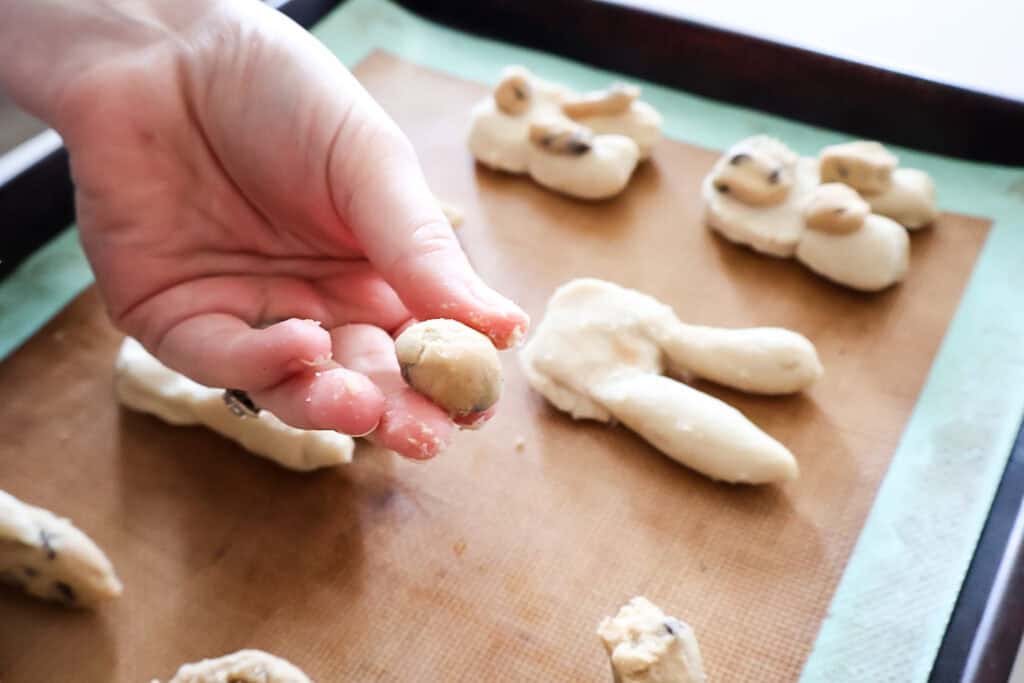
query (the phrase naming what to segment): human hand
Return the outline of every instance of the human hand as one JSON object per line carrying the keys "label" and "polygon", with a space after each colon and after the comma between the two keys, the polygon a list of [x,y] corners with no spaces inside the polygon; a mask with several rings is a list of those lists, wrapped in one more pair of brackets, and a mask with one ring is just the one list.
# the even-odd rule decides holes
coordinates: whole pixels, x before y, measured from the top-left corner
{"label": "human hand", "polygon": [[258,2],[192,1],[156,8],[141,2],[101,10],[129,15],[103,22],[106,40],[89,48],[91,59],[48,84],[48,96],[40,106],[63,135],[70,154],[82,241],[113,321],[171,367],[205,384],[247,390],[255,402],[294,426],[364,434],[410,458],[431,458],[446,444],[454,428],[445,414],[401,380],[390,334],[413,318],[454,318],[486,334],[502,349],[523,336],[529,321],[519,308],[486,286],[473,271],[425,183],[414,152],[403,134],[336,59],[303,29]]}

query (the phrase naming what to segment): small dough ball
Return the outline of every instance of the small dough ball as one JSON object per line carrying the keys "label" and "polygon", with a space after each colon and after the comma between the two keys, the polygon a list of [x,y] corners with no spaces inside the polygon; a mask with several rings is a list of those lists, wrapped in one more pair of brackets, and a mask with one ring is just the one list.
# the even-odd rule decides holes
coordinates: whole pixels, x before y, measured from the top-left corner
{"label": "small dough ball", "polygon": [[895,221],[877,214],[869,214],[860,229],[847,234],[833,234],[812,230],[807,231],[797,248],[796,256],[799,261],[821,276],[846,286],[863,291],[878,291],[890,286],[903,279],[908,271],[910,245],[907,231]]}
{"label": "small dough ball", "polygon": [[782,143],[768,136],[756,136],[743,140],[732,147],[716,166],[712,173],[712,186],[719,193],[730,196],[745,204],[753,206],[772,206],[780,203],[787,197],[794,182],[793,168],[798,157]]}
{"label": "small dough ball", "polygon": [[496,403],[500,397],[502,386],[502,370],[497,350],[486,336],[454,320],[446,319],[433,319],[411,325],[396,338],[395,346],[403,376],[412,387],[429,398],[455,418],[485,411]]}
{"label": "small dough ball", "polygon": [[817,188],[803,210],[803,215],[808,228],[831,234],[848,234],[861,228],[870,210],[868,203],[852,188],[841,183],[826,183]]}
{"label": "small dough ball", "polygon": [[523,67],[509,67],[505,72],[502,79],[495,90],[494,97],[496,104],[501,111],[512,116],[518,116],[525,113],[530,107],[532,91],[529,74]]}
{"label": "small dough ball", "polygon": [[823,183],[840,182],[848,185],[865,194],[877,194],[890,188],[892,173],[898,163],[898,159],[879,143],[871,141],[856,141],[827,147],[820,154],[820,178]]}

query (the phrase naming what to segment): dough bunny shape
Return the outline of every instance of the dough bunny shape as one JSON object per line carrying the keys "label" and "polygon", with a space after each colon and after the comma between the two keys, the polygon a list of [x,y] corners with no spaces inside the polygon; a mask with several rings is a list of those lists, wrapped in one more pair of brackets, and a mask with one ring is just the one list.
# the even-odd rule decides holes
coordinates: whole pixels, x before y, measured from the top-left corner
{"label": "dough bunny shape", "polygon": [[136,340],[128,336],[121,345],[115,366],[115,389],[120,403],[132,409],[151,414],[173,425],[202,425],[238,443],[251,452],[292,470],[305,471],[351,462],[355,444],[351,437],[329,430],[303,430],[288,426],[267,410],[245,411],[233,406],[223,390],[201,385],[163,365]]}
{"label": "dough bunny shape", "polygon": [[877,143],[858,142],[826,148],[819,159],[799,157],[778,140],[765,136],[756,136],[738,142],[719,159],[702,184],[706,224],[727,239],[776,257],[793,257],[824,278],[861,291],[880,291],[902,280],[908,271],[910,243],[904,226],[879,212],[879,206],[913,227],[936,217],[930,179],[918,170],[896,168],[896,159]]}
{"label": "dough bunny shape", "polygon": [[621,422],[671,458],[714,479],[735,483],[763,484],[797,478],[798,465],[790,452],[731,406],[668,376],[679,378],[698,377],[755,394],[787,394],[804,390],[820,377],[823,371],[812,343],[799,334],[779,328],[727,329],[682,324],[670,307],[645,294],[597,279],[577,279],[564,284],[553,294],[534,335],[521,352],[521,361],[530,385],[556,407],[575,418]]}
{"label": "dough bunny shape", "polygon": [[507,67],[493,94],[472,109],[469,148],[478,162],[493,169],[518,174],[527,174],[544,187],[578,198],[598,200],[614,196],[625,188],[637,164],[648,157],[654,144],[660,139],[661,117],[651,106],[638,100],[639,88],[617,84],[605,91],[580,95],[563,86],[544,81],[521,67]]}
{"label": "dough bunny shape", "polygon": [[879,143],[871,141],[854,141],[824,148],[819,157],[822,183],[840,182],[848,185],[859,192],[868,203],[874,213],[889,217],[910,230],[915,230],[934,222],[938,215],[935,199],[934,181],[924,172],[916,169],[898,167],[898,159]]}

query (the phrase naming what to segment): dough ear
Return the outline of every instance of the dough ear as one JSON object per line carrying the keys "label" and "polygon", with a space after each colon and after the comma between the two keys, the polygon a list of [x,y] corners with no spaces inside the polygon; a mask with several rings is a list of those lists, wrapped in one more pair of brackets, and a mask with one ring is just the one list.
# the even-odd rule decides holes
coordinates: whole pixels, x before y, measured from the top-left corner
{"label": "dough ear", "polygon": [[822,376],[823,369],[813,344],[802,335],[782,328],[727,329],[688,325],[676,320],[676,324],[652,331],[652,335],[667,356],[672,374],[678,376],[690,375],[750,393],[774,395],[795,393],[806,389]]}
{"label": "dough ear", "polygon": [[639,372],[617,374],[597,384],[590,394],[625,425],[673,459],[712,478],[732,483],[762,484],[797,479],[798,465],[792,454],[780,443],[762,431],[737,410],[717,399],[702,393],[682,383],[663,376]]}

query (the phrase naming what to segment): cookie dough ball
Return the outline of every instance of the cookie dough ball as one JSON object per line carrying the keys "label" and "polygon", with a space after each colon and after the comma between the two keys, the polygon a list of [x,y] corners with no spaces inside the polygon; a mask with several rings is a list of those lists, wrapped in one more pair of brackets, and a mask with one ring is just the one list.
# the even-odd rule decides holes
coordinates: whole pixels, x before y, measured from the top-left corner
{"label": "cookie dough ball", "polygon": [[745,204],[752,206],[774,206],[785,200],[794,182],[793,169],[798,157],[782,143],[773,138],[764,135],[748,138],[734,145],[712,171],[712,185],[717,192],[733,197]]}
{"label": "cookie dough ball", "polygon": [[456,419],[485,411],[494,405],[500,397],[502,385],[502,370],[496,349],[486,336],[456,321],[448,319],[435,319],[414,324],[401,333],[394,343],[404,379],[416,390],[425,395]]}
{"label": "cookie dough ball", "polygon": [[853,188],[840,183],[827,183],[818,187],[804,208],[803,215],[808,228],[832,234],[848,234],[861,228],[870,212],[870,207]]}
{"label": "cookie dough ball", "polygon": [[509,67],[505,72],[494,93],[495,103],[500,110],[508,115],[517,116],[524,114],[530,107],[532,92],[529,73],[521,67]]}
{"label": "cookie dough ball", "polygon": [[891,184],[892,173],[898,164],[898,159],[879,143],[871,141],[856,141],[826,147],[820,154],[820,176],[823,183],[837,182],[844,183],[867,195],[881,193],[888,189]]}

